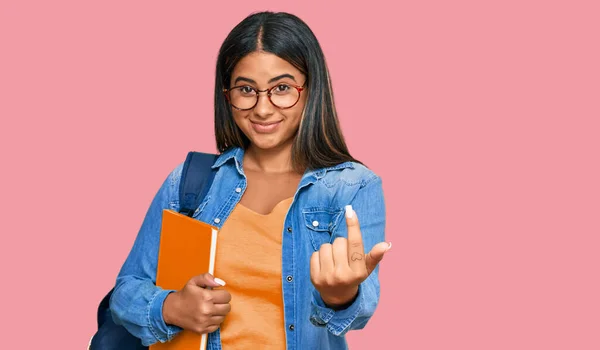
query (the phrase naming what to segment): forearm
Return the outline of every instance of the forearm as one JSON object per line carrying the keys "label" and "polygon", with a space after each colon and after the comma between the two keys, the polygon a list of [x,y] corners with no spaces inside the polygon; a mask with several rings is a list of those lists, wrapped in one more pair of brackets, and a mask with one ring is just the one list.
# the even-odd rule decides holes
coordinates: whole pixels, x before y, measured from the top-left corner
{"label": "forearm", "polygon": [[164,290],[155,286],[152,281],[137,278],[133,276],[124,276],[117,279],[117,283],[110,301],[112,317],[116,324],[122,325],[133,335],[141,339],[143,344],[147,346],[157,342],[164,342],[171,339],[182,330],[175,325],[168,325],[163,318],[163,307],[165,298],[172,291]]}

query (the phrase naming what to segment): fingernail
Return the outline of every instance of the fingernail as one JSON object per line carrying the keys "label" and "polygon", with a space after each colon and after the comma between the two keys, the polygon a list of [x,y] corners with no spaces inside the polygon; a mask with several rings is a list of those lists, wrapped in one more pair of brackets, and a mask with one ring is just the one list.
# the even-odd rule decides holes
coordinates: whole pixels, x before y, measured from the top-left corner
{"label": "fingernail", "polygon": [[225,286],[226,283],[224,283],[226,282],[218,278],[214,278],[214,281],[218,284],[222,286]]}
{"label": "fingernail", "polygon": [[354,212],[351,205],[346,205],[345,208],[346,217],[350,219],[351,218],[354,216]]}
{"label": "fingernail", "polygon": [[392,247],[392,242],[390,242],[392,241],[388,242],[388,249],[387,247],[386,252],[390,250]]}

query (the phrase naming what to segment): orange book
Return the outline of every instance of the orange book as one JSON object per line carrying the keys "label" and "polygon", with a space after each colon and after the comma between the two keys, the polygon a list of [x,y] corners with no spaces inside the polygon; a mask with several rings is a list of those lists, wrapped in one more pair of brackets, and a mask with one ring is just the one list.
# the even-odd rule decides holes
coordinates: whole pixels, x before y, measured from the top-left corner
{"label": "orange book", "polygon": [[[157,269],[156,285],[164,289],[181,290],[192,277],[208,272],[214,275],[214,265],[216,252],[217,234],[218,230],[214,227],[205,223],[170,210],[163,210],[162,224]],[[201,335],[184,329],[169,342],[152,344],[148,350],[182,350],[194,349],[205,350],[207,345],[207,334]]]}

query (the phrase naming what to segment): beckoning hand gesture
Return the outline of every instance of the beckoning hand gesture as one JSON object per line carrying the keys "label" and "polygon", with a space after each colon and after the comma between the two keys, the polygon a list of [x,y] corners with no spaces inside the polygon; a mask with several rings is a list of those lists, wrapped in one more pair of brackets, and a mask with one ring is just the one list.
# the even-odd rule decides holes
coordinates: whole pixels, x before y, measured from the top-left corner
{"label": "beckoning hand gesture", "polygon": [[340,237],[336,238],[333,243],[322,244],[319,250],[313,253],[310,263],[310,273],[312,282],[327,306],[335,308],[352,302],[358,293],[358,287],[371,273],[382,259],[384,255],[391,247],[391,243],[382,242],[375,245],[369,253],[365,255],[361,231],[356,213],[349,204],[346,208],[346,219],[348,231],[348,238]]}

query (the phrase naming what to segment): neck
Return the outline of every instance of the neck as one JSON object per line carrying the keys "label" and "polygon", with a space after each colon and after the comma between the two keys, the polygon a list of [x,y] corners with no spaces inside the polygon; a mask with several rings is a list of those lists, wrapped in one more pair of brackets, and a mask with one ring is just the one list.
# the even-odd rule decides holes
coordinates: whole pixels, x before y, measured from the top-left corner
{"label": "neck", "polygon": [[251,144],[245,152],[244,163],[244,167],[250,170],[268,173],[288,173],[294,171],[292,164],[291,154],[292,144],[290,143],[271,149],[260,149]]}

